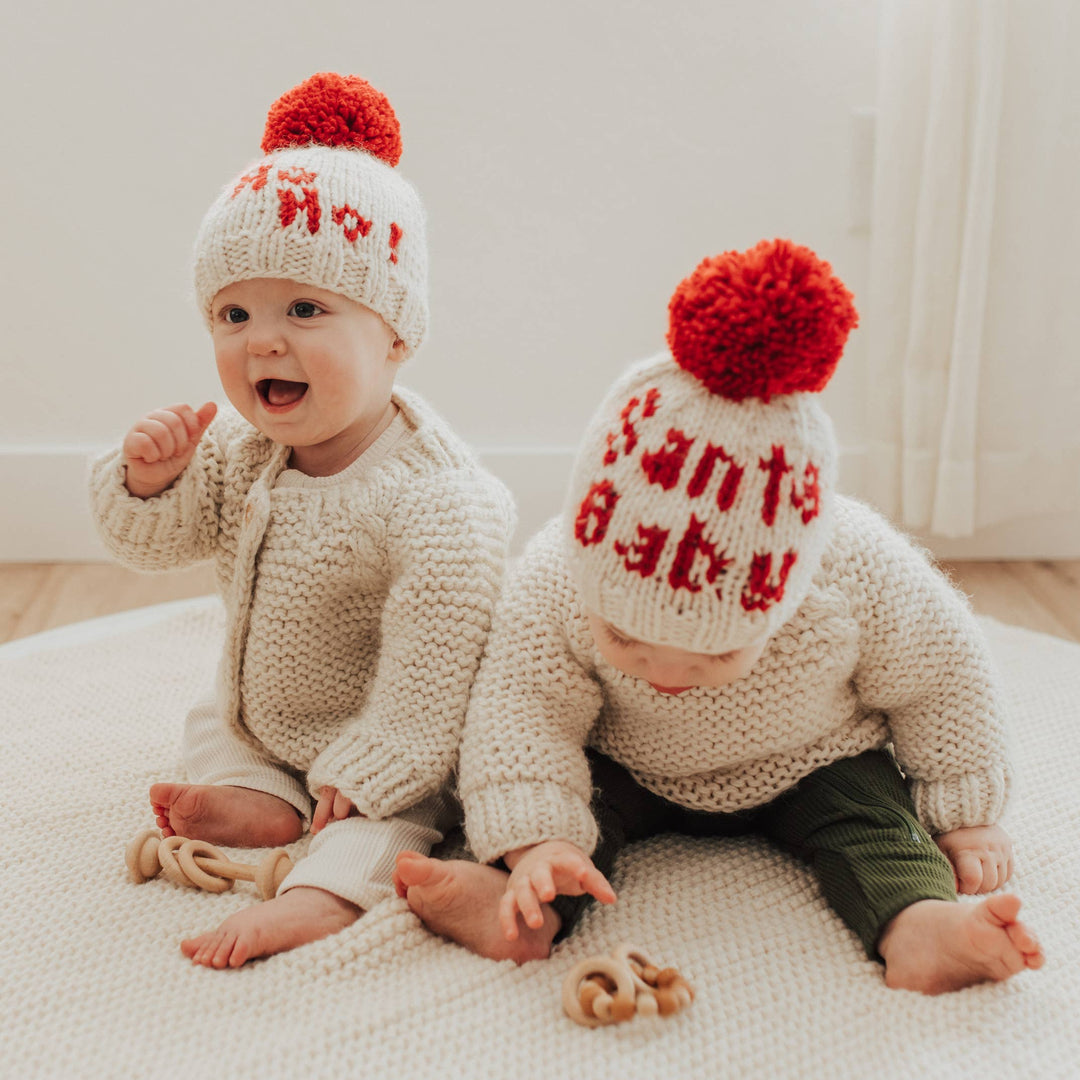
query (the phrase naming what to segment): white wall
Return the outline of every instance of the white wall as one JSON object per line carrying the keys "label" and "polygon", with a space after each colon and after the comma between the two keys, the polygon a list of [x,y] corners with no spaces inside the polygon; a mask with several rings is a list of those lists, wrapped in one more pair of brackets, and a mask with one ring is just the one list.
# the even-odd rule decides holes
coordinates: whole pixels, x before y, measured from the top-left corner
{"label": "white wall", "polygon": [[[0,38],[0,89],[5,103],[3,187],[5,336],[0,365],[5,401],[0,436],[0,560],[96,557],[99,551],[84,509],[83,462],[90,449],[115,442],[138,415],[159,404],[219,397],[208,340],[190,301],[189,258],[197,223],[219,188],[257,155],[266,109],[279,94],[317,69],[359,73],[388,94],[402,122],[405,151],[400,168],[422,191],[430,217],[433,333],[402,379],[427,396],[516,488],[526,533],[557,508],[571,453],[588,414],[619,369],[662,345],[668,295],[702,257],[772,236],[790,236],[826,256],[858,297],[865,283],[866,235],[854,229],[865,207],[866,146],[851,112],[874,103],[876,3],[865,0],[688,0],[551,0],[540,6],[489,0],[446,2],[181,3],[42,0],[8,11]],[[844,442],[858,440],[859,332],[826,396]]]}

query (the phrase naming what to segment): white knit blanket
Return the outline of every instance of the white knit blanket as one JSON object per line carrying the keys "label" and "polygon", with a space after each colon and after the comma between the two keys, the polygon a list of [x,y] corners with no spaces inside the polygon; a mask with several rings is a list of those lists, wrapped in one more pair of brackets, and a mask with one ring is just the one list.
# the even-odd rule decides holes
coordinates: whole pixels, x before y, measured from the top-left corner
{"label": "white knit blanket", "polygon": [[[218,896],[178,887],[158,878],[138,887],[127,880],[122,853],[129,838],[152,822],[145,792],[152,781],[182,776],[179,749],[183,713],[215,665],[223,626],[216,600],[198,600],[102,619],[0,647],[0,1077],[69,1076],[507,1078],[826,1077],[1080,1077],[1080,646],[992,622],[985,626],[1006,684],[1020,778],[1007,825],[1018,850],[1014,887],[1049,956],[1043,970],[936,999],[884,988],[881,972],[823,902],[808,870],[758,840],[708,841],[662,837],[626,852],[616,870],[617,906],[594,910],[549,960],[521,966],[484,960],[427,933],[401,900],[386,901],[340,935],[230,972],[197,969],[179,955],[178,942],[255,900],[249,885]],[[578,1028],[560,1013],[560,982],[577,959],[631,940],[662,964],[679,967],[697,989],[696,1002],[679,1015],[593,1030]]]}

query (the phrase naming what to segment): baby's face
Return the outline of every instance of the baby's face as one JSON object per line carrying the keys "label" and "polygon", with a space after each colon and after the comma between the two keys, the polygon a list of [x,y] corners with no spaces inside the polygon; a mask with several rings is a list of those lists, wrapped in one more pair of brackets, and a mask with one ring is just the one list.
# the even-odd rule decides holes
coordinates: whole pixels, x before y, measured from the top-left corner
{"label": "baby's face", "polygon": [[598,650],[607,662],[624,673],[644,680],[661,693],[678,694],[695,687],[720,688],[746,676],[763,653],[768,641],[766,637],[746,647],[718,655],[695,653],[672,647],[642,642],[629,637],[591,611],[588,616],[590,629]]}
{"label": "baby's face", "polygon": [[214,296],[212,334],[219,375],[228,398],[245,418],[274,442],[294,447],[292,466],[316,474],[348,455],[387,414],[397,366],[406,349],[379,315],[341,295],[286,279],[255,279],[231,284]]}

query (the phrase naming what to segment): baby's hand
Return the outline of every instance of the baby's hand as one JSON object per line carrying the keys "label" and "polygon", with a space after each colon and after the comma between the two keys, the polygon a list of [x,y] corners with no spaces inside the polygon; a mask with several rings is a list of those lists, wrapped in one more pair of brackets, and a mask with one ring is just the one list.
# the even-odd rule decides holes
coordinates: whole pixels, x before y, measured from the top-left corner
{"label": "baby's hand", "polygon": [[325,786],[320,789],[319,798],[314,812],[310,829],[311,834],[316,834],[333,820],[341,820],[360,813],[353,804],[335,788],[330,786]]}
{"label": "baby's hand", "polygon": [[935,836],[936,843],[949,859],[953,866],[957,889],[961,893],[976,894],[989,892],[1005,884],[1013,874],[1012,841],[999,825],[985,826],[960,828]]}
{"label": "baby's hand", "polygon": [[217,405],[210,401],[197,410],[183,404],[155,410],[137,422],[126,435],[121,449],[126,466],[125,485],[132,494],[144,499],[161,493],[178,477],[190,461],[203,434],[217,412]]}
{"label": "baby's hand", "polygon": [[514,941],[518,938],[517,916],[519,911],[527,926],[536,929],[542,927],[544,918],[540,904],[552,901],[558,894],[575,896],[589,893],[602,903],[615,903],[616,896],[607,880],[596,868],[591,859],[576,846],[568,841],[557,840],[545,842],[507,854],[505,861],[512,870],[499,909],[500,924],[507,940]]}

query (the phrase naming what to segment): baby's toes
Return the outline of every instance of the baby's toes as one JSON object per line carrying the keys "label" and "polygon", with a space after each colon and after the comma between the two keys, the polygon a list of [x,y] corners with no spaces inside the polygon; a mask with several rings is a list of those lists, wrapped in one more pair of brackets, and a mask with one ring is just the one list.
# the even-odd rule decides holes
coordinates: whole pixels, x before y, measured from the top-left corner
{"label": "baby's toes", "polygon": [[213,935],[210,933],[205,933],[194,938],[182,940],[180,946],[182,954],[190,959],[195,960],[200,951],[204,948]]}
{"label": "baby's toes", "polygon": [[208,965],[218,969],[228,966],[233,956],[237,941],[237,934],[233,931],[221,932],[217,943],[210,953]]}
{"label": "baby's toes", "polygon": [[1022,954],[1025,965],[1029,967],[1040,967],[1044,960],[1041,946],[1033,933],[1023,923],[1012,923],[1005,928],[1012,945]]}
{"label": "baby's toes", "polygon": [[224,963],[218,964],[216,960],[217,955],[223,946],[227,935],[220,930],[201,935],[197,938],[182,942],[181,947],[182,952],[191,958],[194,963],[204,966],[224,966]]}

